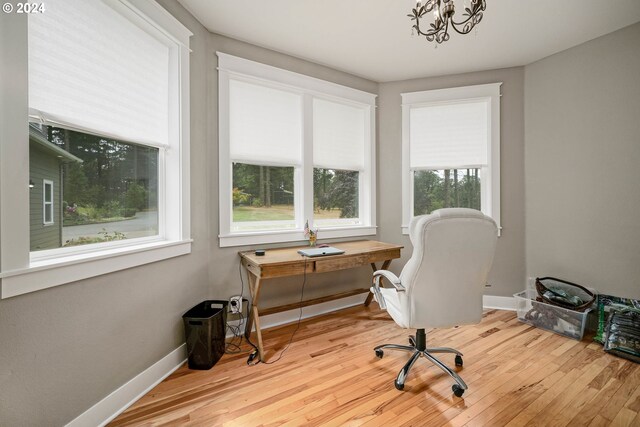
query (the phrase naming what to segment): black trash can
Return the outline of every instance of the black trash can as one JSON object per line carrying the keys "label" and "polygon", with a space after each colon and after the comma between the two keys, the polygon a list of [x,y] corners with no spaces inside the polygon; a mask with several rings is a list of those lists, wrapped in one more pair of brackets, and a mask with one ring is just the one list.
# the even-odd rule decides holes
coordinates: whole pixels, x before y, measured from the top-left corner
{"label": "black trash can", "polygon": [[188,366],[190,369],[203,370],[208,370],[219,360],[224,353],[225,349],[225,342],[226,322],[228,301],[220,300],[206,300],[195,306],[183,315],[183,319],[188,355]]}

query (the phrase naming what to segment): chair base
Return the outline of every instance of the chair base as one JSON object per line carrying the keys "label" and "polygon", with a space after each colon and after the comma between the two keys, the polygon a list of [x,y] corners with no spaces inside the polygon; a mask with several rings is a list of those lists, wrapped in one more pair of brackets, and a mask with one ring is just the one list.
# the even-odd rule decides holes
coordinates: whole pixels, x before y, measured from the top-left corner
{"label": "chair base", "polygon": [[453,392],[457,397],[461,397],[464,392],[468,387],[461,377],[438,359],[432,353],[452,353],[456,355],[455,360],[456,366],[463,366],[462,353],[454,349],[446,347],[434,347],[430,348],[426,347],[426,334],[424,329],[417,329],[415,337],[410,335],[409,339],[410,345],[386,344],[381,345],[374,348],[377,357],[382,358],[384,354],[383,349],[387,349],[407,351],[413,353],[409,360],[400,371],[395,381],[395,387],[399,390],[403,390],[406,379],[412,367],[418,358],[422,357],[426,358],[441,369],[457,382],[452,387]]}

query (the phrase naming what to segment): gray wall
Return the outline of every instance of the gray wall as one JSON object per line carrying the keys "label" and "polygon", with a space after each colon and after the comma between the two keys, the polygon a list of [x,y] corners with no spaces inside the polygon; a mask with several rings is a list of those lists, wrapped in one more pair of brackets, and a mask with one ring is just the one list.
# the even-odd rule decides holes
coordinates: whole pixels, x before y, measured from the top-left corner
{"label": "gray wall", "polygon": [[528,276],[548,275],[559,277],[593,287],[604,293],[640,299],[640,180],[638,172],[640,159],[640,24],[636,24],[528,65],[525,69],[526,129],[525,137],[527,268]]}
{"label": "gray wall", "polygon": [[501,90],[501,219],[503,230],[498,242],[495,259],[488,281],[491,286],[485,293],[490,295],[509,296],[525,287],[524,244],[524,175],[523,171],[524,135],[524,71],[522,67],[490,71],[386,83],[380,84],[378,111],[379,144],[378,149],[379,167],[378,182],[378,222],[381,240],[405,245],[402,262],[397,262],[390,268],[398,273],[412,252],[409,237],[401,234],[402,213],[401,174],[402,132],[401,93],[499,82],[503,82]]}
{"label": "gray wall", "polygon": [[67,423],[185,342],[180,316],[189,308],[209,295],[210,238],[209,219],[211,195],[210,154],[211,148],[207,127],[206,73],[208,32],[185,12],[178,16],[195,34],[191,41],[191,209],[193,249],[190,255],[114,273],[0,301],[0,426],[28,425],[55,426]]}

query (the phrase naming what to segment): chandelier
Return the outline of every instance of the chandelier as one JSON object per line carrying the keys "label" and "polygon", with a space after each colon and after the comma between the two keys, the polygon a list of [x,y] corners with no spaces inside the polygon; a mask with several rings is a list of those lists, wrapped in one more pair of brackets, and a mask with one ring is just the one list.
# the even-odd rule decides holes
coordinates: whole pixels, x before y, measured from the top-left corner
{"label": "chandelier", "polygon": [[[429,41],[435,41],[439,44],[448,40],[450,37],[448,32],[450,27],[460,34],[468,34],[481,20],[486,7],[486,0],[470,0],[470,5],[464,7],[463,20],[459,22],[453,20],[455,9],[454,0],[426,0],[423,5],[421,0],[417,0],[416,6],[408,16],[415,22],[413,28],[419,36],[424,36]],[[431,12],[433,13],[433,22],[429,24],[429,28],[424,31],[420,29],[420,20],[429,18],[425,15]]]}

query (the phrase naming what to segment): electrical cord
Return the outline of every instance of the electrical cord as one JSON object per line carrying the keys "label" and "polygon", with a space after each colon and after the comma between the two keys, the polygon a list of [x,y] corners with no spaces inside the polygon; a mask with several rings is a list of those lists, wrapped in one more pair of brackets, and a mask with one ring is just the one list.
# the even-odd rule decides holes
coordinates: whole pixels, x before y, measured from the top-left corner
{"label": "electrical cord", "polygon": [[[240,321],[238,325],[232,325],[227,322],[226,327],[225,337],[229,332],[233,335],[229,342],[225,342],[225,354],[240,354],[246,352],[241,349],[242,342],[244,333],[243,330],[248,318],[240,311],[238,314]],[[243,304],[244,282],[242,275],[242,264],[239,262],[239,272],[241,284],[240,300],[241,308]],[[247,340],[252,347],[256,348],[247,338]]]}
{"label": "electrical cord", "polygon": [[[250,340],[250,337],[245,336],[246,342],[254,348],[251,352],[247,361],[247,365],[251,366],[258,363],[260,362],[253,362],[256,358],[258,354],[258,349],[256,345]],[[242,264],[241,261],[238,265],[238,270],[239,276],[241,283],[241,297],[243,296],[244,288],[244,281],[242,273]],[[244,335],[242,332],[242,324],[238,326],[240,334],[240,344],[242,343],[242,339]],[[251,314],[249,312],[246,318],[243,317],[245,327]],[[248,307],[252,307],[252,301],[248,301]]]}
{"label": "electrical cord", "polygon": [[238,313],[240,318],[240,321],[238,325],[232,325],[227,322],[226,329],[226,335],[230,333],[234,336],[226,343],[225,348],[225,354],[239,354],[244,352],[241,350],[242,338],[242,326],[245,322],[245,318],[242,313]]}
{"label": "electrical cord", "polygon": [[284,354],[291,344],[294,337],[300,326],[302,315],[302,304],[304,296],[304,291],[307,277],[306,273],[307,269],[307,257],[303,255],[304,261],[304,266],[303,279],[300,299],[299,316],[296,327],[291,336],[287,344],[280,353],[277,359],[268,362],[261,359],[260,358],[260,362],[268,365],[273,364],[277,362],[282,358]]}

